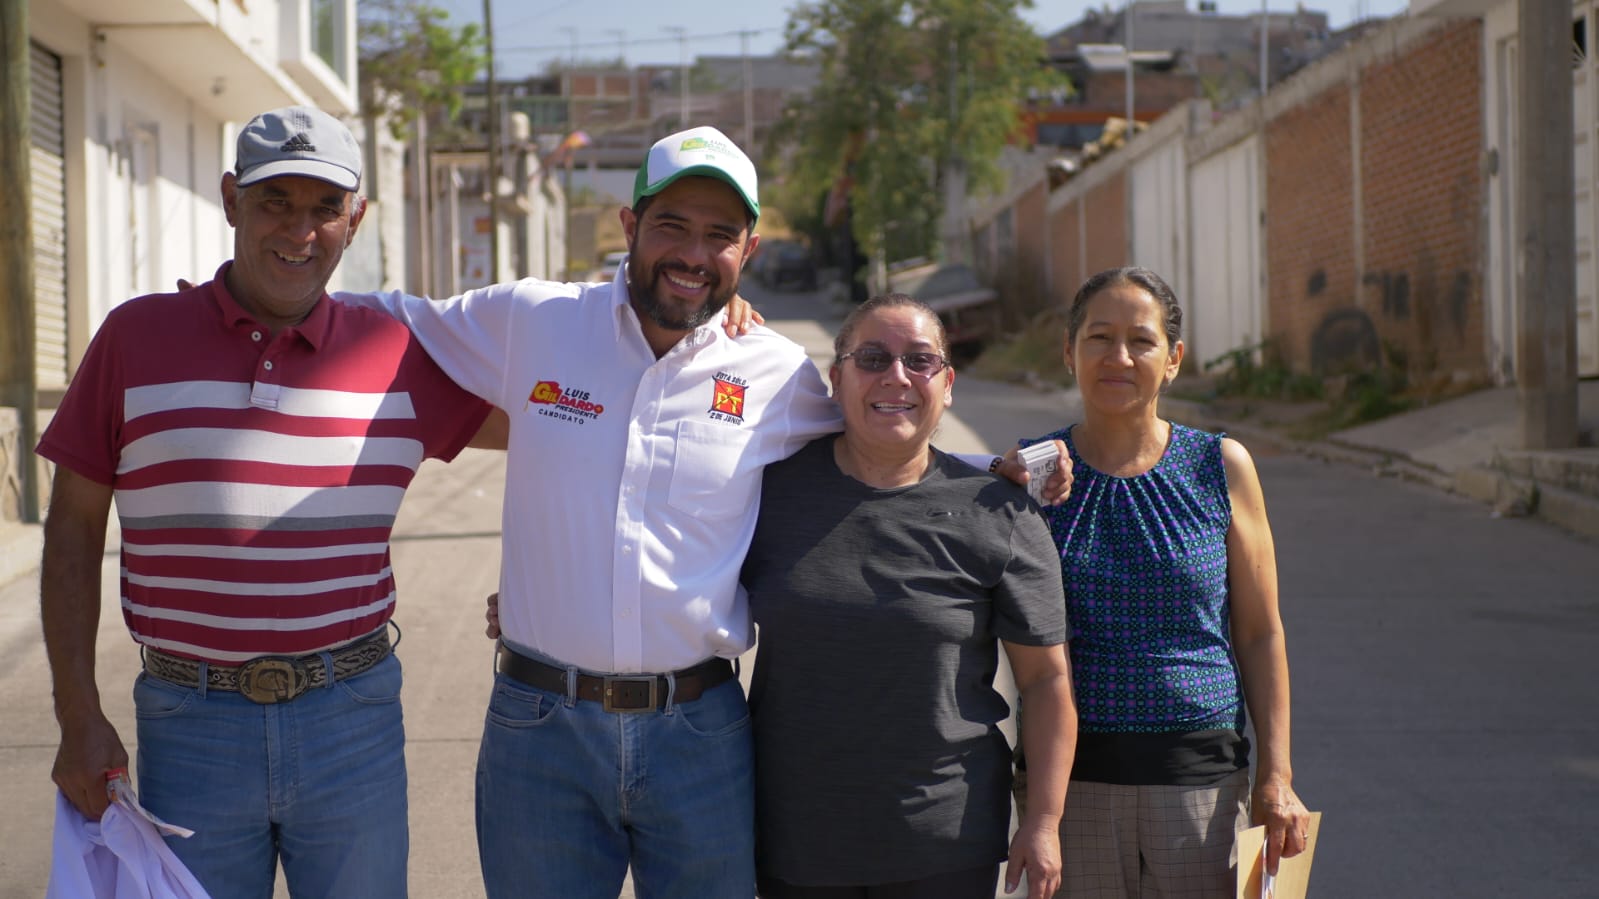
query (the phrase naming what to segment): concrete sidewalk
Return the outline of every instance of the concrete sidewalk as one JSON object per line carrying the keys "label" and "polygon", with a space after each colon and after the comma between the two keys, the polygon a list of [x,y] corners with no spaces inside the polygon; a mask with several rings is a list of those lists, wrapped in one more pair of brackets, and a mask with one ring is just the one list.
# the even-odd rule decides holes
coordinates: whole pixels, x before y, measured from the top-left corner
{"label": "concrete sidewalk", "polygon": [[[1248,445],[1262,444],[1370,469],[1381,475],[1403,477],[1489,504],[1497,516],[1535,516],[1576,534],[1599,540],[1599,448],[1590,447],[1560,451],[1532,451],[1519,449],[1519,400],[1515,387],[1485,390],[1337,432],[1320,441],[1299,441],[1245,421],[1230,421],[1203,404],[1171,398],[1161,400],[1163,412],[1180,421],[1214,429],[1224,429]],[[1599,436],[1599,380],[1579,383],[1579,432]]]}

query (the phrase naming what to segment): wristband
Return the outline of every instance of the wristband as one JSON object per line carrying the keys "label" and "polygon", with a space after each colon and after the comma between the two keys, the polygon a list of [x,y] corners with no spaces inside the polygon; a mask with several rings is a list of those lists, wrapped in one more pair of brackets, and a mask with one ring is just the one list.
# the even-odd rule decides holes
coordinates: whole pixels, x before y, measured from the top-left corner
{"label": "wristband", "polygon": [[987,469],[989,473],[996,473],[999,467],[1004,463],[1004,456],[995,456]]}

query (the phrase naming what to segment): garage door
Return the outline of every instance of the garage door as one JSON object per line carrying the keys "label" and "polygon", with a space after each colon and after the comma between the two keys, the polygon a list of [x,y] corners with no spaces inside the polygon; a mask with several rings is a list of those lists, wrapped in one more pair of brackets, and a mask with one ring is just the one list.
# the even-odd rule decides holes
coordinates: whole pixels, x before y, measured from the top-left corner
{"label": "garage door", "polygon": [[34,43],[31,49],[31,177],[34,256],[36,342],[36,374],[38,389],[60,389],[67,384],[66,239],[65,169],[60,58]]}

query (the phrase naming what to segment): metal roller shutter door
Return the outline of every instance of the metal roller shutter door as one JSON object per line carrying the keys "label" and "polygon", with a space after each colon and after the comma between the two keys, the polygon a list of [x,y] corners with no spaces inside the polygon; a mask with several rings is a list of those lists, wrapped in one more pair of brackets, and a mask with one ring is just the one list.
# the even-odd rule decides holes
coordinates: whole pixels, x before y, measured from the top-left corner
{"label": "metal roller shutter door", "polygon": [[66,240],[65,172],[61,72],[60,58],[34,43],[31,49],[31,198],[35,273],[36,375],[39,389],[63,388],[67,383]]}

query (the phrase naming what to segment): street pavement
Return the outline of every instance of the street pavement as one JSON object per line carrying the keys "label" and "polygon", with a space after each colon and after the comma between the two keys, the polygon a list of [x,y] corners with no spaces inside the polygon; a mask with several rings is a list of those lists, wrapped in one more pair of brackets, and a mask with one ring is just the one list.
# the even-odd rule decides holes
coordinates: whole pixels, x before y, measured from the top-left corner
{"label": "street pavement", "polygon": [[[1328,897],[1599,897],[1599,714],[1599,548],[1534,519],[1494,518],[1485,506],[1363,469],[1318,461],[1255,446],[1277,542],[1293,681],[1296,786],[1309,807],[1326,813],[1311,882],[1314,895]],[[425,463],[402,508],[392,550],[400,601],[410,775],[412,896],[481,898],[472,819],[473,769],[491,675],[491,644],[482,635],[483,598],[497,584],[503,456],[469,449],[452,464]],[[6,814],[0,817],[0,899],[41,896],[46,881],[53,793],[48,774],[56,742],[46,665],[38,634],[36,577],[29,575],[0,588],[0,773]],[[1073,396],[959,377],[953,406],[935,443],[953,451],[998,450],[1077,418]],[[115,548],[106,557],[98,677],[111,718],[134,749],[130,687],[139,662],[117,608]],[[777,326],[825,363],[837,312],[814,294],[767,294],[752,284],[746,292]]]}

